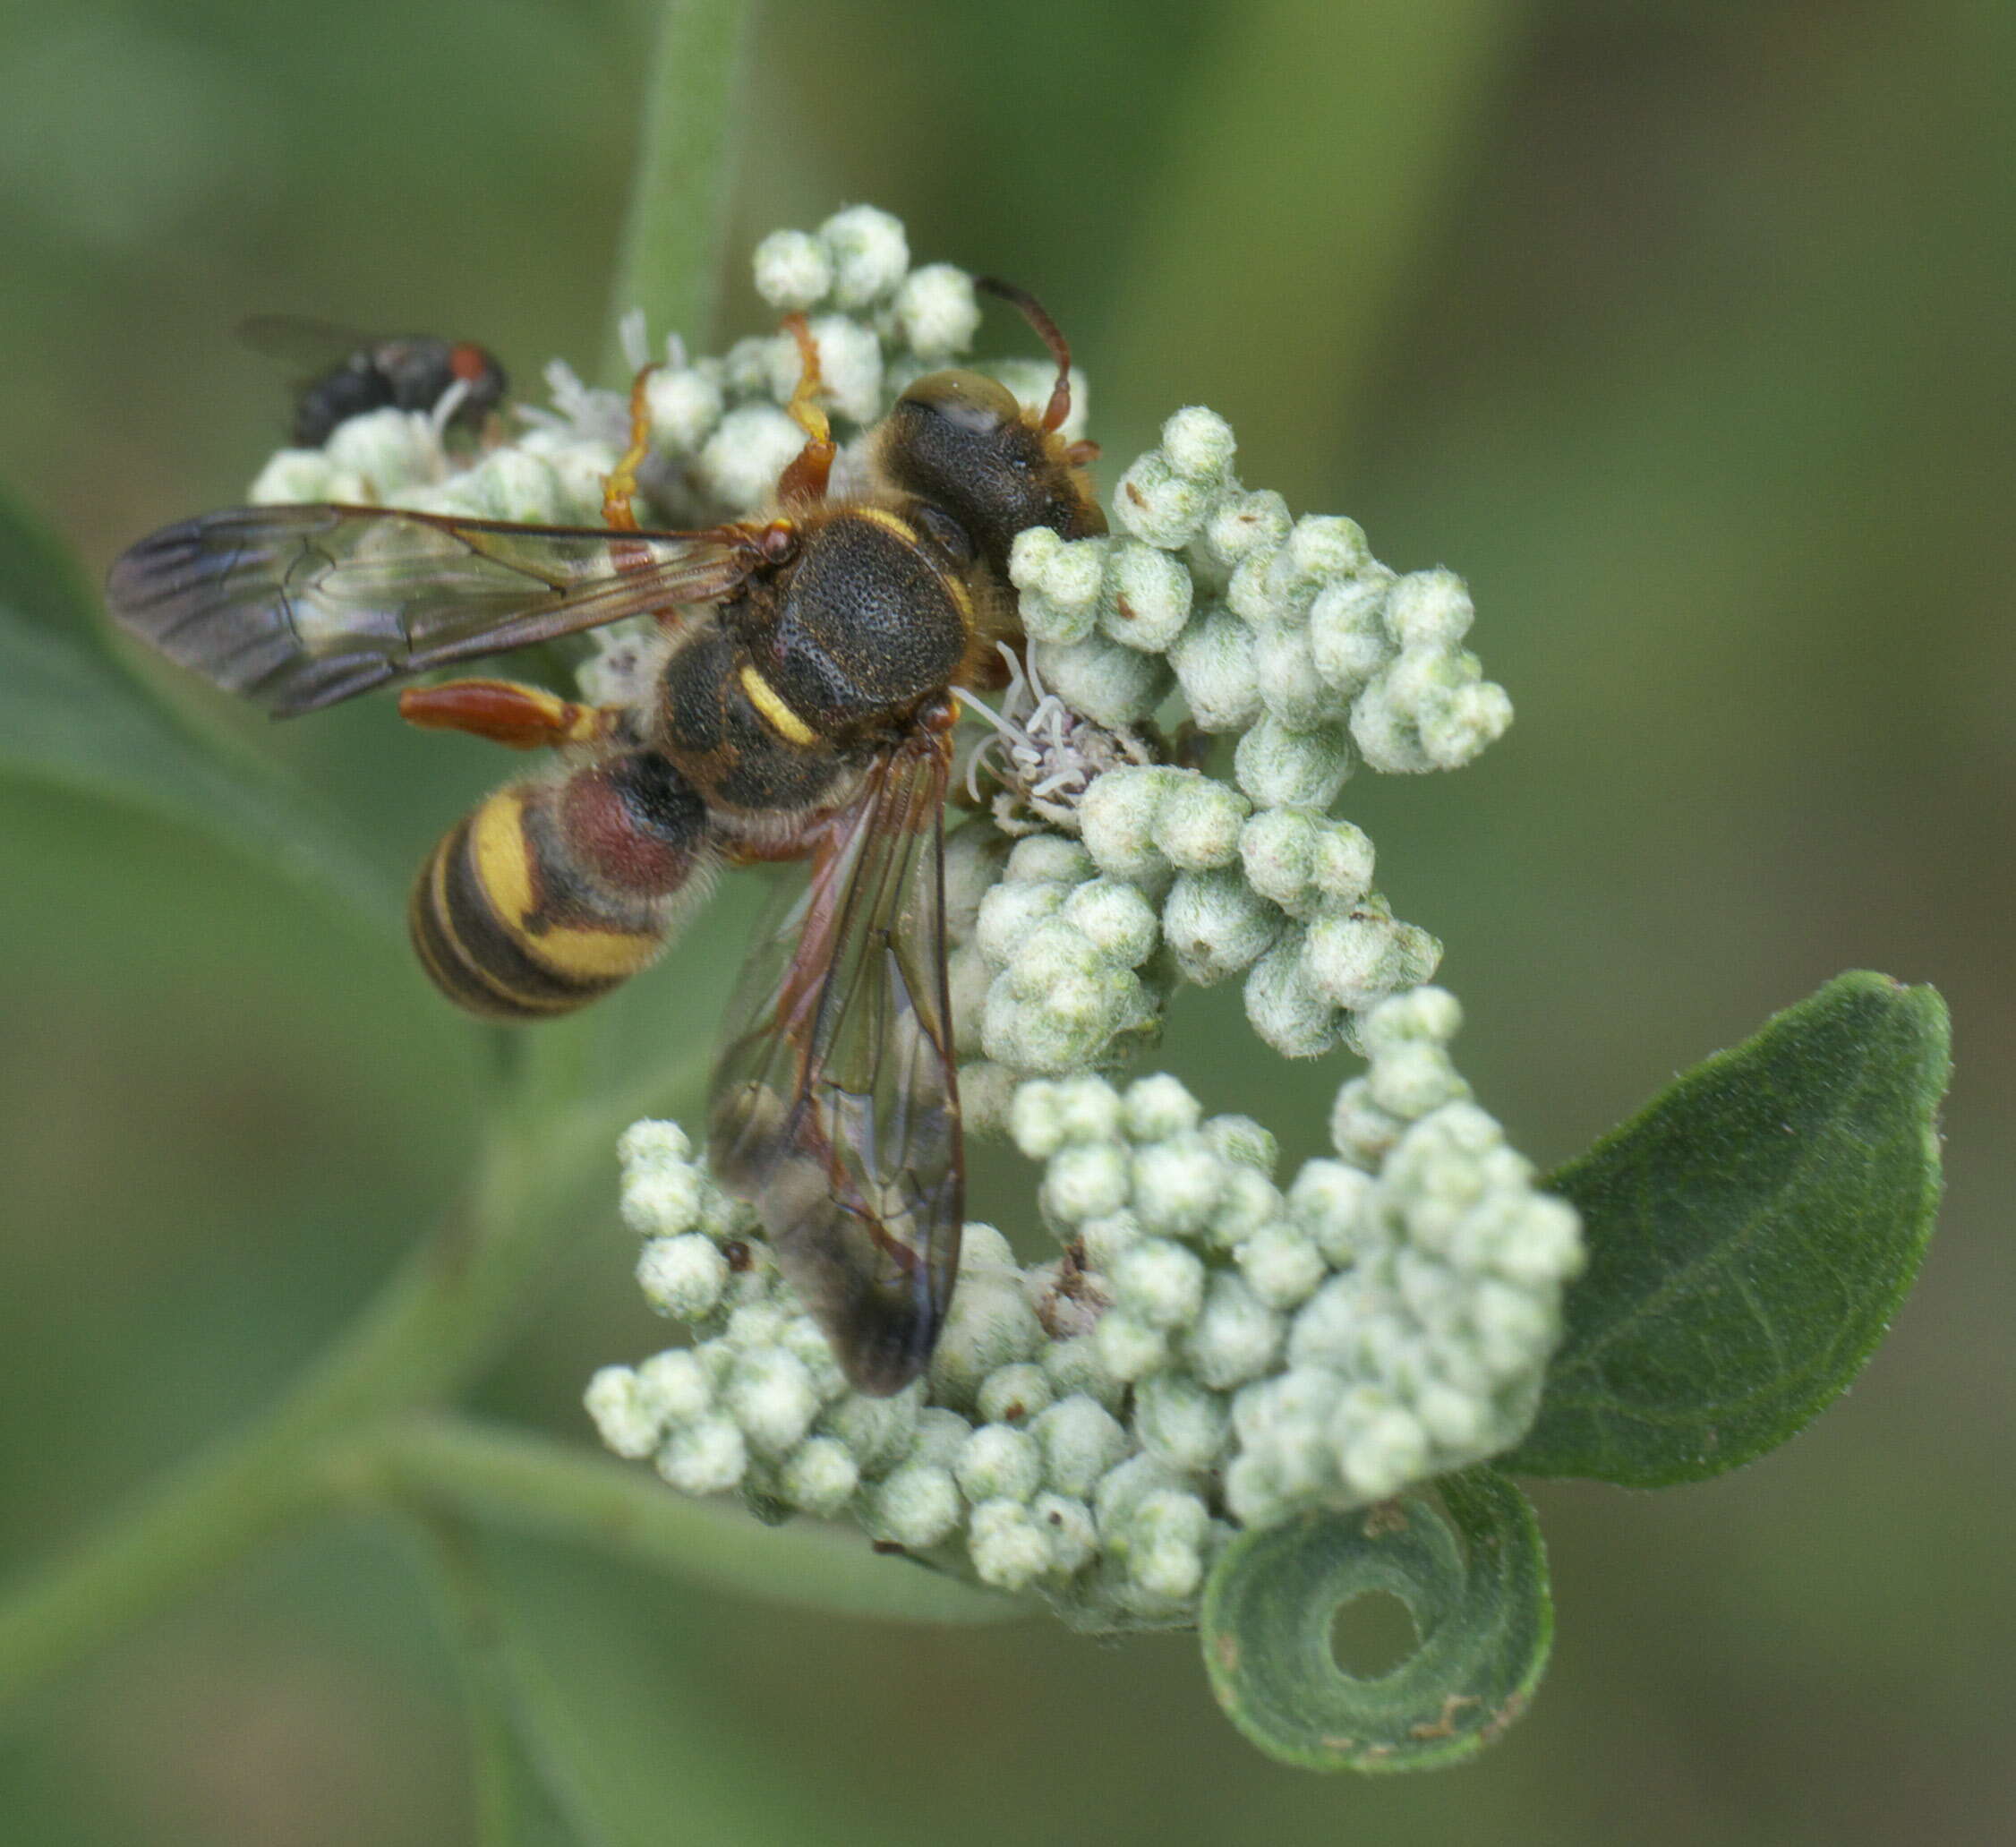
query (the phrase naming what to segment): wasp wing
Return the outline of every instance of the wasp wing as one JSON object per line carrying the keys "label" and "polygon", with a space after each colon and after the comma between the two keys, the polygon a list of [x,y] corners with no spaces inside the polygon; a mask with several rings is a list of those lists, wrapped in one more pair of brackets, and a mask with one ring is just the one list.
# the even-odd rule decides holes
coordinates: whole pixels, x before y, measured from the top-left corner
{"label": "wasp wing", "polygon": [[944,737],[921,732],[875,768],[859,800],[830,824],[816,850],[808,889],[753,950],[713,1073],[709,1122],[709,1159],[726,1189],[754,1202],[787,1277],[824,1327],[845,1373],[862,1391],[893,1393],[924,1369],[942,1327],[956,1273],[962,1211],[961,1139],[946,983],[943,867],[943,808],[951,753]]}
{"label": "wasp wing", "polygon": [[280,505],[226,509],[167,526],[140,542],[114,563],[107,588],[111,610],[122,626],[177,663],[287,717],[425,671],[686,603],[714,602],[732,593],[758,565],[756,549],[730,527],[696,533],[653,533],[472,520],[405,510],[332,505]]}

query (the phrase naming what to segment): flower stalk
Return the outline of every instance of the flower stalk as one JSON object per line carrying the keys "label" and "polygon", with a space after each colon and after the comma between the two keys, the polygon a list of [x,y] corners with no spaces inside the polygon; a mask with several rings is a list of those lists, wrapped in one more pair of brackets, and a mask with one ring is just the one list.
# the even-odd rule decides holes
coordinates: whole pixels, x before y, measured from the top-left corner
{"label": "flower stalk", "polygon": [[747,0],[671,0],[662,9],[646,78],[642,143],[633,175],[611,295],[610,334],[602,368],[606,383],[627,381],[629,372],[619,329],[622,317],[645,304],[655,323],[696,341],[707,337],[719,294],[727,202],[732,174],[737,104],[743,96],[753,10]]}

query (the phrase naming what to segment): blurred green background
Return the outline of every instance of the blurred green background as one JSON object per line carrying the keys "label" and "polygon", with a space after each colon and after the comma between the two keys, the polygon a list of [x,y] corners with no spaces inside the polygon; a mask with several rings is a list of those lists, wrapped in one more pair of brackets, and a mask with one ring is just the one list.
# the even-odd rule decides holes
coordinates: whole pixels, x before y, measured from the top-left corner
{"label": "blurred green background", "polygon": [[[1004,9],[777,1],[765,10],[741,136],[723,334],[757,325],[745,260],[756,235],[867,198],[901,215],[918,255],[1012,275],[1043,294],[1091,372],[1094,432],[1123,460],[1177,404],[1204,400],[1233,421],[1245,482],[1359,518],[1388,562],[1461,569],[1481,609],[1475,645],[1519,708],[1513,733],[1461,776],[1351,784],[1396,908],[1441,934],[1467,1015],[1463,1068],[1536,1159],[1567,1158],[1671,1074],[1849,965],[1940,985],[1957,1022],[1949,1201],[1921,1286],[1854,1394],[1789,1449],[1733,1478],[1654,1497],[1539,1484],[1560,1625],[1542,1697],[1503,1745],[1460,1773],[1381,1782],[1320,1779],[1264,1761],[1217,1714],[1188,1637],[1092,1644],[1047,1624],[937,1632],[782,1614],[519,1542],[497,1552],[558,1705],[667,1839],[719,1842],[1443,1841],[1848,1843],[2016,1839],[2012,1707],[2012,1193],[2016,661],[2010,491],[2016,455],[2016,9],[1987,0],[1494,5],[1487,0],[1032,0]],[[283,429],[284,386],[229,330],[255,310],[481,336],[531,385],[546,355],[595,356],[652,13],[595,0],[455,0],[316,8],[249,0],[13,0],[0,16],[0,470],[98,568],[151,526],[235,499]],[[127,1492],[272,1398],[432,1220],[466,1166],[483,1050],[404,955],[201,838],[75,798],[0,782],[0,1545],[10,1562],[56,1550]],[[262,1553],[0,1718],[0,1836],[24,1843],[444,1843],[472,1838],[453,1672],[404,1542],[364,1524]],[[374,701],[257,739],[297,763],[395,880],[499,769],[476,746],[409,733]],[[582,1381],[659,1337],[628,1281],[629,1241],[604,1209],[478,1398],[481,1408],[585,1441]],[[1312,1152],[1337,1068],[1284,1067],[1229,1030],[1237,995],[1186,996],[1163,1061]],[[673,996],[726,980],[747,903],[734,894],[626,1004],[635,1032],[707,1036]]]}

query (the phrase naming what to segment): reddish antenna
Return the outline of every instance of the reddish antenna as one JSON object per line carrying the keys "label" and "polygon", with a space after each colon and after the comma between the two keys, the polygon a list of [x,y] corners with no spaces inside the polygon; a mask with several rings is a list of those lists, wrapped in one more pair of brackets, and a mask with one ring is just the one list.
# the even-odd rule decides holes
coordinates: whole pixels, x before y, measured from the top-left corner
{"label": "reddish antenna", "polygon": [[1039,426],[1046,433],[1057,431],[1069,415],[1071,406],[1070,373],[1071,360],[1069,346],[1060,329],[1032,295],[1014,285],[993,277],[975,278],[974,287],[1010,303],[1017,308],[1046,344],[1058,364],[1058,376]]}

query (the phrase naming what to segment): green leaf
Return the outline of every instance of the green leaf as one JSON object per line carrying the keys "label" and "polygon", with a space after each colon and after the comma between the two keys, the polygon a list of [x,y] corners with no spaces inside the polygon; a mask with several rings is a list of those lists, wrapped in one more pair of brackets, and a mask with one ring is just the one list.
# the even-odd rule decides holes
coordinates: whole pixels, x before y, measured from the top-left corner
{"label": "green leaf", "polygon": [[1746,1463],[1790,1438],[1845,1389],[1875,1347],[1915,1276],[1935,1222],[1942,1183],[1936,1113],[1950,1074],[1948,1015],[1935,990],[1851,971],[1772,1020],[1754,1038],[1688,1072],[1550,1183],[1584,1214],[1591,1263],[1567,1297],[1567,1338],[1551,1367],[1534,1429],[1499,1466],[1533,1475],[1587,1476],[1641,1488],[1704,1479]]}
{"label": "green leaf", "polygon": [[402,907],[380,876],[356,854],[337,827],[276,764],[231,741],[201,732],[164,704],[115,654],[94,595],[64,548],[16,505],[0,494],[0,772],[114,800],[206,832],[358,913],[396,927]]}
{"label": "green leaf", "polygon": [[[1217,1561],[1207,1586],[1200,1623],[1206,1663],[1217,1697],[1235,1725],[1267,1754],[1301,1768],[1378,1772],[1431,1767],[1463,1758],[1495,1739],[1525,1707],[1545,1666],[1553,1627],[1544,1551],[1531,1506],[1515,1485],[1487,1467],[1448,1477],[1438,1484],[1440,1505],[1419,1494],[1346,1514],[1315,1512],[1234,1539]],[[1337,1612],[1356,1598],[1385,1592],[1406,1603],[1419,1638],[1413,1654],[1377,1679],[1349,1674],[1337,1663],[1331,1634]]]}

